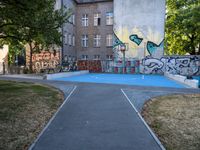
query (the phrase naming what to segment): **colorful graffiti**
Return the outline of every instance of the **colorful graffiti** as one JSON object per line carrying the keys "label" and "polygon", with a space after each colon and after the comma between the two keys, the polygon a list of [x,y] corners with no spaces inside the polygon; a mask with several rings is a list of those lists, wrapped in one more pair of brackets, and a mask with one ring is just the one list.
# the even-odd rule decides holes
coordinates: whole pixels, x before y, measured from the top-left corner
{"label": "colorful graffiti", "polygon": [[167,72],[171,74],[190,75],[200,75],[200,57],[196,56],[183,56],[185,57],[177,56],[165,56],[167,57],[163,57],[160,59],[153,58],[147,57],[142,60],[142,65],[141,63],[143,69],[142,73],[149,74],[162,74],[165,72]]}
{"label": "colorful graffiti", "polygon": [[123,42],[119,39],[115,33],[114,31],[114,37],[113,44],[113,48],[117,47],[118,46],[123,44]]}
{"label": "colorful graffiti", "polygon": [[[154,53],[159,49],[164,47],[164,41],[163,39],[159,45],[158,45],[151,41],[147,41],[146,48],[147,46],[147,50],[151,57],[153,53]],[[143,40],[143,38],[139,38],[137,34],[133,34],[129,36],[129,39],[133,42],[137,44],[139,46]]]}
{"label": "colorful graffiti", "polygon": [[97,72],[102,72],[102,68],[101,61],[99,60],[80,60],[77,62],[78,70],[89,70],[90,72],[94,72],[99,73]]}
{"label": "colorful graffiti", "polygon": [[60,53],[58,52],[54,52],[44,51],[40,52],[42,53],[37,54],[33,54],[32,61],[33,59],[33,68],[36,72],[40,72],[41,69],[52,68],[54,68],[59,64],[60,60]]}
{"label": "colorful graffiti", "polygon": [[164,62],[161,61],[161,60],[154,58],[150,58],[146,57],[146,58],[142,60],[142,64],[144,71],[143,69],[143,73],[148,74],[162,74],[163,72]]}
{"label": "colorful graffiti", "polygon": [[[164,47],[164,38],[160,43],[158,46],[156,43],[155,43],[151,41],[147,41],[146,47],[149,54],[151,56],[157,51],[160,49],[163,49]],[[138,47],[142,42],[143,40],[143,38],[138,37],[138,36],[137,34],[133,34],[129,36],[129,38],[132,42],[137,44]],[[113,48],[114,48],[119,45],[122,45],[123,43],[116,35],[115,33],[114,36],[114,41]]]}
{"label": "colorful graffiti", "polygon": [[139,46],[143,40],[143,38],[139,38],[138,35],[134,34],[132,35],[131,36],[130,34],[129,39],[135,43]]}
{"label": "colorful graffiti", "polygon": [[153,52],[154,53],[159,49],[164,47],[164,40],[162,40],[162,42],[158,45],[153,42],[149,41],[147,43],[147,50],[152,57]]}
{"label": "colorful graffiti", "polygon": [[[127,59],[138,58],[143,58],[149,55],[153,57],[159,58],[162,57],[164,48],[164,39],[159,43],[161,44],[156,44],[157,41],[160,41],[160,38],[154,38],[152,33],[149,30],[149,34],[153,36],[146,37],[144,34],[140,33],[139,28],[137,31],[136,28],[134,33],[130,35],[130,34],[127,29],[123,29],[119,31],[121,32],[114,32],[113,48],[113,52],[114,52],[117,59],[121,57],[122,57],[119,51],[115,51],[117,50],[117,46],[124,44],[122,43],[127,43],[128,47],[128,51],[126,53],[126,57]],[[148,39],[153,39],[155,40],[150,40]],[[156,32],[155,35],[157,35]],[[160,36],[155,36],[158,37]],[[137,34],[138,33],[140,34]]]}

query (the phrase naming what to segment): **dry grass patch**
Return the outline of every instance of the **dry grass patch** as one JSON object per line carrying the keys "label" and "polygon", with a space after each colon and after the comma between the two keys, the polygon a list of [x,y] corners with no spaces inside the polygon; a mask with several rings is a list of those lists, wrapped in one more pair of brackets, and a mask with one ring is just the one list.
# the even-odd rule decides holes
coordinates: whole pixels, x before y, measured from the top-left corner
{"label": "dry grass patch", "polygon": [[161,141],[166,148],[168,150],[200,150],[200,94],[195,94],[197,95],[178,95],[166,96],[155,98],[145,104],[142,114],[145,119],[150,126],[158,136]]}
{"label": "dry grass patch", "polygon": [[20,83],[8,81],[0,81],[0,140],[0,150],[22,150],[27,149],[41,131],[45,125],[52,116],[63,101],[63,94],[59,91],[53,88],[48,87],[36,84],[26,83]]}

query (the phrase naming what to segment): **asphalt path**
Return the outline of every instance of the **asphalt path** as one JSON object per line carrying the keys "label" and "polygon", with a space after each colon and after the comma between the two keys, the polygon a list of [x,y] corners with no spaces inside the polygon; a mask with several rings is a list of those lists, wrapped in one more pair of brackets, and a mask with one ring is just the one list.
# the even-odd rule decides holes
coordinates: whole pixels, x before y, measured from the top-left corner
{"label": "asphalt path", "polygon": [[51,81],[31,79],[19,79],[0,77],[0,80],[11,80],[33,82],[55,86],[64,92],[66,100],[38,137],[28,150],[158,150],[162,149],[162,145],[159,145],[159,142],[145,124],[145,122],[135,108],[134,105],[142,107],[144,101],[143,99],[141,104],[139,100],[144,96],[146,100],[156,95],[151,93],[159,92],[158,96],[172,93],[200,93],[200,90],[188,89],[165,88],[155,87],[127,86],[123,85],[98,84],[84,83],[80,83],[57,81]]}
{"label": "asphalt path", "polygon": [[135,150],[157,150],[161,149],[150,133],[137,114],[126,99],[122,92],[117,88],[111,88],[107,86],[99,85],[88,85],[86,86],[78,86],[74,92],[69,98],[68,100],[60,110],[53,121],[35,144],[32,149],[35,150]]}

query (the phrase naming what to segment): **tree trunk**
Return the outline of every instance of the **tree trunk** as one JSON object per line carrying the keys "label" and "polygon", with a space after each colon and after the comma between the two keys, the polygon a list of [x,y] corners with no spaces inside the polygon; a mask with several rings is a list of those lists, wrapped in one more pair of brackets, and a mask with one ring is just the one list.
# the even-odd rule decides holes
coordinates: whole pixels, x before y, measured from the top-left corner
{"label": "tree trunk", "polygon": [[196,54],[194,41],[195,39],[194,35],[192,35],[191,39],[190,37],[191,49],[191,53],[189,54],[194,55]]}
{"label": "tree trunk", "polygon": [[200,55],[200,42],[198,45],[198,50],[197,55]]}
{"label": "tree trunk", "polygon": [[29,43],[30,51],[30,58],[29,65],[30,73],[33,73],[33,67],[32,64],[33,66],[32,60],[33,50],[32,43]]}

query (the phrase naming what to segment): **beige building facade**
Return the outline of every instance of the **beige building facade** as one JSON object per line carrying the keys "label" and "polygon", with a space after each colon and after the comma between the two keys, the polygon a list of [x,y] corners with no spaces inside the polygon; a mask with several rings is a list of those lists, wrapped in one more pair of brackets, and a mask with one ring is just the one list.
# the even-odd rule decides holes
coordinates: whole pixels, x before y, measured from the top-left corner
{"label": "beige building facade", "polygon": [[[3,71],[7,71],[7,68],[6,70],[8,63],[8,45],[4,45],[3,47],[0,47],[0,74],[3,74],[5,72]],[[5,70],[4,69],[5,67]]]}

